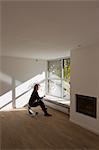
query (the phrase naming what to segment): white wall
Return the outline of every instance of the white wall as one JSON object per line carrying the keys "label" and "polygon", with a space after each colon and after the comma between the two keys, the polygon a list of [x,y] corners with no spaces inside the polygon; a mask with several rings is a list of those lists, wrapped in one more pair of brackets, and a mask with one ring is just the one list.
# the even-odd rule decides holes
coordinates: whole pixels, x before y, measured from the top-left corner
{"label": "white wall", "polygon": [[0,75],[1,85],[0,95],[1,95],[12,89],[12,82],[15,81],[16,86],[34,77],[39,74],[42,74],[46,69],[46,61],[42,60],[37,60],[24,58],[20,58],[12,57],[2,56],[1,58],[0,56],[2,63]]}
{"label": "white wall", "polygon": [[[71,51],[71,101],[70,116],[70,120],[75,123],[84,127],[94,132],[99,134],[99,59],[98,61],[99,55],[99,45],[94,45],[96,46],[85,47],[87,48],[81,48]],[[86,115],[81,114],[76,112],[76,107],[75,94],[78,94],[90,96],[97,97],[97,118],[95,119]]]}

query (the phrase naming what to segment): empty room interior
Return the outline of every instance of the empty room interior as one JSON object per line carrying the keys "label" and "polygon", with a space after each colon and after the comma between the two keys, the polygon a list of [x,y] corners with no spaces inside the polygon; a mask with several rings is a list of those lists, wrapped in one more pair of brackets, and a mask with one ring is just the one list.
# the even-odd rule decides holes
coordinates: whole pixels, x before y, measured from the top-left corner
{"label": "empty room interior", "polygon": [[[62,1],[56,0],[45,0],[47,1],[39,0],[1,0],[0,3],[0,149],[3,150],[63,150],[98,150],[99,148],[99,1],[97,0],[77,0],[70,1],[66,0]],[[39,106],[31,108],[33,112],[37,111],[39,115],[33,116],[28,113],[28,103],[35,84],[40,84],[40,87],[38,91],[40,97],[44,96],[43,101],[49,112],[53,115],[49,117],[46,117]]]}

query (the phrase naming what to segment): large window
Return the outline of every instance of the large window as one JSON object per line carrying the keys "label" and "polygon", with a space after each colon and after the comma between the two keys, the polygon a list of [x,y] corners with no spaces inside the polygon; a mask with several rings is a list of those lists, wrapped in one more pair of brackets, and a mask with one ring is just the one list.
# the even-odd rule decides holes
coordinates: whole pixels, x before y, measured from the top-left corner
{"label": "large window", "polygon": [[54,60],[48,61],[48,94],[52,96],[56,96],[64,99],[70,99],[70,58],[65,58],[67,59]]}
{"label": "large window", "polygon": [[61,60],[55,60],[51,61],[48,61],[48,93],[51,95],[61,97],[62,95],[61,89],[62,85],[61,79],[62,77],[61,64]]}

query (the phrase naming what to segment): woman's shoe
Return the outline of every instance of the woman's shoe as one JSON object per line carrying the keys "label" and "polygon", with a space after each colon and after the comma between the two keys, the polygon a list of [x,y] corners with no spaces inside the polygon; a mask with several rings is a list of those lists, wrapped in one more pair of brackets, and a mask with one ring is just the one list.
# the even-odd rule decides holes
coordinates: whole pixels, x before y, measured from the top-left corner
{"label": "woman's shoe", "polygon": [[51,114],[47,113],[45,113],[44,116],[53,116]]}
{"label": "woman's shoe", "polygon": [[28,112],[31,116],[33,113],[34,112],[30,109],[28,109]]}

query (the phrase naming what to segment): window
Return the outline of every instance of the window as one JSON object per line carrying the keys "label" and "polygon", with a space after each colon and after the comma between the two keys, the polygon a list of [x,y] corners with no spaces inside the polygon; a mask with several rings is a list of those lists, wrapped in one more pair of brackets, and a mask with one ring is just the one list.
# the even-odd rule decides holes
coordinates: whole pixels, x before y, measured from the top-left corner
{"label": "window", "polygon": [[50,78],[61,79],[62,75],[61,66],[61,60],[56,60],[52,61],[48,61],[48,77]]}
{"label": "window", "polygon": [[54,60],[48,61],[48,93],[49,95],[59,97],[65,99],[70,99],[70,58],[65,58],[67,59]]}
{"label": "window", "polygon": [[61,80],[62,76],[61,61],[62,60],[51,60],[53,61],[48,61],[48,93],[53,96],[61,97],[62,95],[61,88],[62,84]]}

